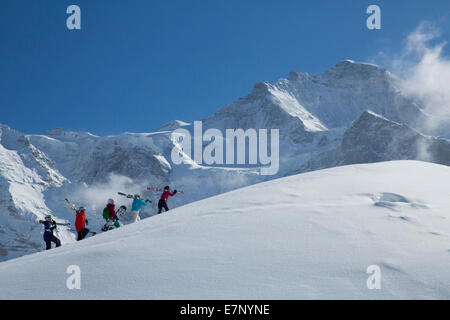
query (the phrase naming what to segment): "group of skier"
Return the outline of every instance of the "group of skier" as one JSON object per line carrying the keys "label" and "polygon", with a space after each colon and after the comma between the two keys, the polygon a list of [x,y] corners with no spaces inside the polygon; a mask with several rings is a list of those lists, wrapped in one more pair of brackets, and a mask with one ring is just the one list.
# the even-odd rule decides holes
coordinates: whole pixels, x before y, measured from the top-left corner
{"label": "group of skier", "polygon": [[[103,216],[106,221],[105,225],[102,227],[102,231],[106,231],[120,227],[119,217],[126,212],[126,207],[122,206],[116,210],[114,199],[108,199],[107,203],[103,211]],[[57,226],[58,225],[69,225],[57,223],[53,220],[51,215],[47,215],[44,220],[38,221],[44,225],[44,240],[46,244],[46,250],[51,249],[51,242],[55,243],[56,247],[61,246],[61,242],[53,233]],[[84,239],[89,233],[96,234],[95,232],[91,232],[86,226],[89,222],[86,218],[86,211],[85,207],[79,207],[77,210],[72,203],[71,205],[73,210],[76,211],[75,225],[75,229],[77,233],[77,241]],[[153,201],[147,200],[142,200],[140,194],[130,195],[120,193],[118,194],[123,195],[133,199],[131,211],[131,220],[133,223],[141,220],[140,215],[142,208],[150,204]],[[173,196],[178,192],[175,188],[172,193],[169,186],[164,187],[164,188],[159,201],[158,202],[158,214],[162,213],[162,210],[168,211],[169,210],[167,202],[169,197]],[[160,191],[160,189],[148,188],[148,190],[153,190]],[[68,199],[65,200],[69,203]]]}

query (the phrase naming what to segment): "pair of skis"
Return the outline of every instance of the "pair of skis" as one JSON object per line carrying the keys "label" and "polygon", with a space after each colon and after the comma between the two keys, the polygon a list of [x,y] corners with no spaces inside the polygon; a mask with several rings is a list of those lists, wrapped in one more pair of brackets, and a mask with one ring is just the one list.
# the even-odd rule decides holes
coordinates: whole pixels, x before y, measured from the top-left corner
{"label": "pair of skis", "polygon": [[[56,223],[56,222],[54,223],[58,226],[70,226],[70,223]],[[40,222],[41,224],[45,222],[45,220],[39,220],[39,224]]]}
{"label": "pair of skis", "polygon": [[[118,192],[119,195],[124,196],[127,198],[134,199],[134,195],[128,194],[126,194],[122,192]],[[151,203],[152,201],[148,199],[146,201],[150,202]]]}
{"label": "pair of skis", "polygon": [[122,192],[118,192],[119,195],[124,196],[131,199],[135,197],[134,196],[130,194],[126,194]]}
{"label": "pair of skis", "polygon": [[[130,199],[133,199],[134,197],[134,195],[128,194],[122,192],[118,192],[118,196],[119,195],[126,197]],[[148,187],[147,190],[152,191],[163,192],[164,190],[164,189],[152,187]],[[185,192],[177,190],[177,193],[183,194]]]}
{"label": "pair of skis", "polygon": [[[97,234],[97,232],[93,231],[89,231],[88,234],[92,234],[93,236]],[[78,232],[74,229],[69,229],[69,231],[76,232]]]}
{"label": "pair of skis", "polygon": [[75,211],[77,211],[76,208],[76,207],[73,203],[72,204],[68,198],[65,198],[65,202],[69,204],[70,207],[71,205],[71,209]]}
{"label": "pair of skis", "polygon": [[[152,191],[163,192],[164,190],[164,189],[152,187],[148,187],[147,190]],[[178,190],[177,189],[177,193],[183,194],[185,192]]]}
{"label": "pair of skis", "polygon": [[[122,192],[118,192],[119,195],[124,196],[127,198],[132,199],[134,199],[134,195],[128,194],[126,194]],[[146,201],[150,202],[151,204],[152,202],[152,201],[148,199]]]}

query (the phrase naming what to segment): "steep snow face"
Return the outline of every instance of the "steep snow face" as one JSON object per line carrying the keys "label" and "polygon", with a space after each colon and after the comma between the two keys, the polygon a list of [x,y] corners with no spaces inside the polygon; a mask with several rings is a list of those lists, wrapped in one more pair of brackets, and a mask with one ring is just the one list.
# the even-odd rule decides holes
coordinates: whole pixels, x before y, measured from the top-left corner
{"label": "steep snow face", "polygon": [[340,155],[343,164],[376,162],[390,160],[414,159],[427,161],[450,165],[450,143],[446,140],[425,136],[404,124],[391,121],[370,111],[364,113],[344,135],[340,150]]}
{"label": "steep snow face", "polygon": [[[51,213],[45,202],[43,192],[50,187],[60,187],[65,179],[55,167],[54,163],[43,153],[32,145],[26,137],[6,126],[0,126],[0,155],[0,261],[16,257],[39,250],[42,246],[42,228],[37,224],[37,220],[43,219],[45,215]],[[64,228],[60,228],[58,235],[64,243],[73,239],[73,235]]]}
{"label": "steep snow face", "polygon": [[48,184],[54,186],[61,186],[66,179],[60,173],[56,167],[56,164],[44,153],[31,144],[29,139],[24,135],[4,125],[0,125],[0,144],[5,148],[9,150],[15,150],[23,162],[25,166],[33,168],[40,177]]}
{"label": "steep snow face", "polygon": [[263,82],[255,84],[253,91],[246,98],[240,99],[234,103],[221,109],[210,118],[205,120],[206,126],[216,127],[239,128],[253,128],[257,129],[262,128],[279,128],[287,125],[285,135],[292,130],[297,130],[313,132],[327,129],[322,123],[302,106],[298,102],[288,90],[281,90],[275,85]]}
{"label": "steep snow face", "polygon": [[190,124],[179,120],[175,120],[167,123],[160,127],[157,131],[173,131],[179,128],[189,125]]}
{"label": "steep snow face", "polygon": [[[450,299],[450,267],[449,243],[450,231],[449,198],[444,183],[450,179],[450,169],[445,166],[413,161],[400,161],[365,165],[355,165],[324,170],[275,180],[241,189],[175,209],[169,213],[146,219],[132,225],[59,248],[9,261],[0,264],[0,299],[41,299],[44,291],[46,299],[167,299]],[[70,290],[66,288],[68,265],[78,265],[81,271],[81,290]],[[367,289],[368,266],[379,266],[381,273],[381,290]]]}
{"label": "steep snow face", "polygon": [[167,175],[170,169],[166,161],[162,161],[158,156],[171,142],[167,134],[135,134],[127,133],[117,136],[99,137],[88,134],[80,134],[58,130],[51,132],[47,135],[29,135],[28,137],[32,143],[55,159],[64,175],[73,181],[78,181],[90,183],[94,182],[105,181],[111,173],[127,176],[131,178],[147,179],[152,178],[161,181],[167,180]]}

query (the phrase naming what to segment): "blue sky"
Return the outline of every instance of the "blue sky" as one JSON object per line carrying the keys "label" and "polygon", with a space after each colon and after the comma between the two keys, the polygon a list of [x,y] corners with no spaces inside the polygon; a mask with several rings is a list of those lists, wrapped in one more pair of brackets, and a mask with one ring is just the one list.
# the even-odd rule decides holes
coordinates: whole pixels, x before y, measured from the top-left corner
{"label": "blue sky", "polygon": [[[290,71],[323,72],[345,58],[366,62],[382,50],[393,53],[400,49],[403,39],[424,20],[437,22],[442,32],[442,40],[449,39],[450,2],[446,0],[385,1],[331,0],[302,1],[298,0],[184,0],[180,1],[122,0],[38,0],[2,0],[0,6],[0,122],[26,133],[42,133],[57,126],[66,130],[87,131],[102,135],[124,132],[151,132],[170,120],[177,119],[189,122],[210,116],[221,107],[249,93],[255,82],[276,80],[288,76]],[[81,7],[82,14],[82,30],[72,32],[66,28],[66,8],[73,3]],[[382,30],[371,31],[366,28],[366,8],[371,4],[380,5],[382,12]]]}

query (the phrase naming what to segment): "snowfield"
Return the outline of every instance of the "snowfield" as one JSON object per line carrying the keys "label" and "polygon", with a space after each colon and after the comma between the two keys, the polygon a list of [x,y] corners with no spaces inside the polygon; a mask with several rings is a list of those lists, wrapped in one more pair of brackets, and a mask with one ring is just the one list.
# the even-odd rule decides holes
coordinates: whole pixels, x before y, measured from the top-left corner
{"label": "snowfield", "polygon": [[[125,227],[55,249],[0,263],[0,299],[441,299],[450,299],[450,198],[447,183],[450,179],[450,167],[418,161],[395,161],[382,163],[346,166],[287,177],[251,186],[189,204]],[[81,290],[68,290],[66,268],[71,265],[78,265],[81,270]],[[366,271],[370,265],[377,265],[381,270],[381,290],[369,290],[365,284],[369,276]]]}

